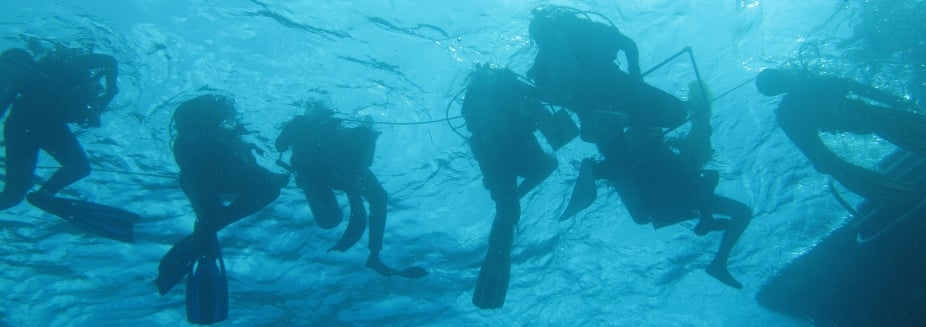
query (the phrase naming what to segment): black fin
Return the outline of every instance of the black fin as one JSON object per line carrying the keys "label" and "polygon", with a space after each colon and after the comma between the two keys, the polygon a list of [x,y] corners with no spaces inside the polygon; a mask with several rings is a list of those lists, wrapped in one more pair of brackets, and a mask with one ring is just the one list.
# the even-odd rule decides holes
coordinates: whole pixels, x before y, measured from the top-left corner
{"label": "black fin", "polygon": [[134,241],[133,230],[134,223],[140,219],[140,215],[121,209],[87,201],[40,195],[36,193],[31,193],[27,195],[27,202],[44,211],[62,218],[76,226],[94,234],[120,241],[130,243]]}

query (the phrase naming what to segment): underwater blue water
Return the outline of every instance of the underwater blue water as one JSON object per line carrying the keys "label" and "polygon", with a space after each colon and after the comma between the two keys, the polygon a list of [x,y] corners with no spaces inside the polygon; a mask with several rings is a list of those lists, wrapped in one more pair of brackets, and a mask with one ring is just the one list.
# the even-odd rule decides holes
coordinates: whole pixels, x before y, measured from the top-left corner
{"label": "underwater blue water", "polygon": [[[273,205],[219,233],[229,277],[229,326],[370,326],[467,325],[490,326],[804,326],[807,321],[770,312],[753,300],[762,283],[846,220],[846,214],[826,189],[827,178],[815,172],[775,125],[773,109],[778,99],[760,96],[751,83],[735,89],[763,68],[787,64],[807,64],[916,97],[903,81],[911,74],[904,67],[868,59],[863,66],[849,55],[865,50],[853,41],[866,5],[856,1],[658,0],[620,2],[495,0],[457,1],[395,1],[123,0],[25,1],[0,0],[0,48],[22,46],[31,39],[112,54],[120,63],[120,91],[100,128],[77,132],[96,169],[93,174],[65,191],[65,195],[122,207],[143,214],[132,245],[91,236],[24,203],[0,214],[0,326],[186,326],[183,286],[159,297],[154,282],[158,261],[171,245],[191,231],[194,216],[176,181],[168,127],[173,109],[183,100],[212,89],[234,96],[244,121],[258,133],[249,137],[269,151],[282,123],[302,111],[302,102],[314,97],[330,102],[347,117],[369,116],[377,122],[425,122],[446,118],[449,101],[465,86],[467,73],[477,62],[504,65],[524,74],[537,52],[526,33],[531,9],[552,3],[602,13],[638,43],[644,70],[690,45],[704,79],[716,96],[733,89],[714,103],[714,159],[709,165],[722,173],[717,192],[748,204],[755,212],[754,220],[732,253],[729,270],[746,285],[742,290],[729,289],[702,271],[715,253],[720,235],[694,236],[692,221],[659,229],[634,224],[612,190],[600,183],[597,203],[565,223],[556,221],[572,189],[580,160],[596,150],[578,139],[557,152],[559,170],[522,201],[523,212],[516,236],[508,297],[502,310],[480,310],[469,303],[495,210],[467,144],[446,122],[411,125],[382,125],[373,169],[391,196],[383,261],[397,267],[424,265],[431,275],[417,280],[381,276],[362,266],[367,254],[366,237],[346,253],[326,253],[344,228],[326,231],[316,227],[301,192],[292,182]],[[693,75],[690,62],[681,58],[647,76],[647,81],[683,99]],[[886,151],[882,140],[834,135],[857,162],[872,164]],[[275,171],[276,152],[259,160]],[[53,167],[56,162],[43,155],[40,166]],[[459,103],[449,106],[449,116],[459,115]],[[47,177],[51,170],[42,167],[36,175]]]}

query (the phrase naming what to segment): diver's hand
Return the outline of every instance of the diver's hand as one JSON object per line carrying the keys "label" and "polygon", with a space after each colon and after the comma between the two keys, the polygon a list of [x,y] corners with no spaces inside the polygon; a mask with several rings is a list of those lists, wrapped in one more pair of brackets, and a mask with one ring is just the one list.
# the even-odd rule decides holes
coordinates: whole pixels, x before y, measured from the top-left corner
{"label": "diver's hand", "polygon": [[101,103],[91,104],[86,107],[88,114],[84,121],[79,124],[84,127],[96,128],[101,126],[101,120],[100,116],[102,112],[106,110],[108,102],[103,102]]}

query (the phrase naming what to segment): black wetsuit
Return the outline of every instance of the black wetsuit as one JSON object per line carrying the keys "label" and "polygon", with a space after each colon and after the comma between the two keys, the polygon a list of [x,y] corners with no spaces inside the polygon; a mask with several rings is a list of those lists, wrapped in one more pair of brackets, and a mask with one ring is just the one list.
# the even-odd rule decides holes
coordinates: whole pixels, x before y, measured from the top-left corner
{"label": "black wetsuit", "polygon": [[[514,229],[519,220],[521,212],[520,198],[543,181],[556,167],[555,158],[544,153],[533,133],[548,112],[536,99],[536,90],[521,81],[511,70],[480,67],[473,73],[462,109],[467,128],[472,134],[468,142],[483,174],[484,183],[496,205],[496,213],[488,240],[488,248],[478,276],[473,296],[473,304],[484,309],[498,308],[504,305],[510,275],[510,255],[514,237]],[[519,185],[517,177],[524,177]]]}
{"label": "black wetsuit", "polygon": [[[90,164],[83,149],[69,128],[68,123],[79,123],[95,127],[99,125],[99,114],[116,94],[116,62],[112,57],[98,54],[89,54],[66,60],[58,58],[45,59],[25,68],[26,73],[8,86],[0,101],[0,115],[10,106],[11,112],[4,126],[4,135],[6,151],[6,178],[3,192],[0,196],[0,210],[19,204],[33,185],[33,175],[36,167],[39,149],[44,150],[63,166],[42,186],[40,192],[53,194],[90,174]],[[105,90],[101,83],[101,79],[105,79]]]}
{"label": "black wetsuit", "polygon": [[545,178],[547,167],[551,166],[551,158],[542,149],[533,133],[537,128],[537,117],[543,115],[546,109],[536,100],[531,97],[536,93],[529,86],[518,81],[513,73],[508,71],[499,71],[489,80],[474,80],[468,89],[462,111],[468,129],[472,134],[469,141],[472,152],[482,171],[485,186],[490,192],[497,208],[497,217],[505,220],[512,225],[516,223],[520,215],[519,197],[527,190],[518,191],[518,177],[523,177],[527,183],[532,183],[534,187],[540,181],[531,181],[541,176]]}
{"label": "black wetsuit", "polygon": [[620,173],[609,180],[616,189],[632,217],[637,223],[652,223],[657,228],[673,224],[690,219],[697,218],[702,211],[710,212],[705,206],[712,195],[718,181],[716,172],[701,169],[701,164],[687,160],[688,156],[684,148],[679,154],[664,140],[660,129],[630,128],[628,132],[626,154],[619,167],[607,167]]}
{"label": "black wetsuit", "polygon": [[908,181],[896,181],[878,172],[861,167],[845,160],[829,148],[820,137],[820,132],[848,132],[858,134],[875,134],[905,150],[921,155],[926,155],[926,115],[905,110],[902,99],[881,90],[846,79],[812,76],[795,72],[788,72],[785,82],[788,86],[776,112],[777,121],[784,132],[809,160],[818,171],[832,176],[847,188],[867,198],[881,202],[896,205],[910,205],[921,199],[925,191],[907,184]]}
{"label": "black wetsuit", "polygon": [[[217,130],[202,134],[186,135],[182,133],[177,137],[173,149],[176,161],[180,168],[180,186],[189,199],[197,216],[196,230],[215,232],[235,222],[256,212],[279,197],[282,177],[259,165],[251,152],[252,147],[242,142],[233,131]],[[226,196],[235,196],[229,205],[222,204]]]}
{"label": "black wetsuit", "polygon": [[304,192],[316,222],[322,229],[330,229],[339,225],[344,217],[333,191],[340,190],[345,192],[348,198],[350,209],[350,221],[343,237],[331,250],[344,251],[351,247],[363,234],[367,220],[367,214],[363,204],[364,198],[369,204],[369,250],[377,256],[382,247],[385,228],[387,208],[387,194],[376,177],[369,168],[373,161],[377,133],[367,126],[347,127],[342,125],[342,120],[326,116],[299,116],[290,121],[285,127],[276,141],[276,148],[282,152],[292,147],[291,163],[296,175],[296,183]]}
{"label": "black wetsuit", "polygon": [[[684,104],[676,98],[643,82],[640,71],[636,44],[615,27],[578,17],[570,13],[558,13],[548,17],[536,17],[532,25],[532,36],[540,47],[528,75],[541,90],[545,101],[570,109],[578,115],[583,127],[583,139],[587,139],[586,126],[594,123],[592,113],[596,111],[620,113],[626,116],[625,126],[645,126],[674,127],[682,124],[686,116]],[[622,50],[628,59],[629,73],[622,71],[615,61]],[[593,140],[592,142],[602,145],[615,140]]]}

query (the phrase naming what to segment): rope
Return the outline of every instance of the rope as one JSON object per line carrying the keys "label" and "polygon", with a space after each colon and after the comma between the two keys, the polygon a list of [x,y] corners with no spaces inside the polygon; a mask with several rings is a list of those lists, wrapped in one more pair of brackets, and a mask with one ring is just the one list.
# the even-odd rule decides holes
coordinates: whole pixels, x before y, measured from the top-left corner
{"label": "rope", "polygon": [[[690,46],[688,46],[679,51],[642,74],[644,76],[662,67],[671,61],[684,54],[687,53],[691,62],[694,73],[699,84],[699,90],[701,94],[701,98],[706,100],[708,107],[713,102],[727,95],[753,81],[755,77],[749,79],[743,82],[718,96],[708,100],[703,81],[692,50]],[[666,130],[663,135],[669,134],[694,118],[710,112],[709,108],[690,115],[681,125]]]}
{"label": "rope", "polygon": [[428,121],[416,122],[385,122],[367,121],[355,119],[347,119],[341,118],[342,121],[349,122],[361,123],[366,124],[393,125],[420,125],[448,121],[460,118],[463,116],[459,116],[449,117],[449,114],[447,118]]}

